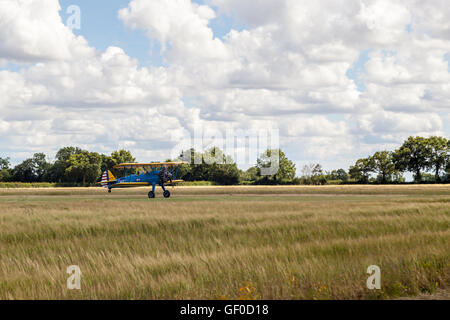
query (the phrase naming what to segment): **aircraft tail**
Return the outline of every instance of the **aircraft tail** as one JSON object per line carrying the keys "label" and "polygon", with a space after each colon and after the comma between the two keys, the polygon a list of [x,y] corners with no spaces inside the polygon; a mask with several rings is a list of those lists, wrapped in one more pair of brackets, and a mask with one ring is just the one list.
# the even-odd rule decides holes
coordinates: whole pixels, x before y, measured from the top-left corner
{"label": "aircraft tail", "polygon": [[117,181],[116,180],[116,179],[112,173],[108,170],[106,170],[102,175],[100,183],[101,183],[102,187],[107,188],[108,188],[108,183]]}

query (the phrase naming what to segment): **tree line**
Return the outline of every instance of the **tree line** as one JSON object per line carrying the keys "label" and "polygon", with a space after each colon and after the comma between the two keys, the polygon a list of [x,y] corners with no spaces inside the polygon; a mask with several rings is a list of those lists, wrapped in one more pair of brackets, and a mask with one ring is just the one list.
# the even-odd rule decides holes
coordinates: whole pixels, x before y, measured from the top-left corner
{"label": "tree line", "polygon": [[[77,147],[63,147],[56,154],[54,162],[49,162],[45,153],[37,153],[16,166],[11,167],[9,158],[0,158],[0,182],[24,182],[28,183],[47,182],[70,186],[81,186],[92,185],[99,181],[102,172],[108,169],[116,176],[120,176],[122,171],[113,169],[115,165],[122,163],[134,163],[135,159],[131,152],[126,150],[113,151],[109,156],[81,149]],[[234,185],[242,183],[276,184],[292,182],[295,175],[295,165],[285,155],[281,150],[269,150],[260,156],[255,166],[245,171],[239,169],[231,157],[227,156],[218,148],[214,147],[201,153],[193,149],[183,151],[177,159],[169,159],[165,161],[182,161],[187,162],[180,167],[178,178],[188,181],[209,181],[216,184],[225,185]],[[279,161],[280,169],[271,176],[262,176],[261,170],[272,165],[270,155],[276,151],[280,154]],[[209,161],[214,158],[214,162]]]}
{"label": "tree line", "polygon": [[[238,168],[236,164],[230,156],[224,154],[222,150],[216,147],[213,147],[203,152],[198,152],[192,148],[182,152],[177,160],[187,162],[180,169],[180,178],[186,181],[210,181],[217,184],[224,185],[249,184],[286,184],[291,183],[295,177],[295,164],[287,158],[283,151],[278,149],[273,150],[269,149],[259,156],[255,165],[244,171]],[[277,165],[279,169],[271,175],[264,175],[263,170]],[[279,157],[274,160],[272,156],[273,153],[278,153]],[[272,163],[272,161],[277,161],[277,163]]]}
{"label": "tree line", "polygon": [[[404,172],[413,172],[415,182],[446,182],[450,180],[450,141],[443,137],[410,137],[397,149],[393,151],[379,151],[370,156],[358,160],[347,171],[343,169],[325,171],[320,164],[310,164],[303,166],[300,177],[296,177],[296,166],[281,149],[267,150],[257,158],[256,164],[246,170],[239,169],[231,157],[225,154],[221,149],[214,147],[202,152],[191,149],[183,151],[178,158],[165,161],[182,161],[187,162],[180,167],[178,178],[188,181],[209,181],[213,183],[222,185],[253,184],[273,185],[278,184],[296,184],[319,185],[330,183],[405,183]],[[112,168],[117,164],[135,162],[134,158],[130,151],[124,150],[113,151],[109,156],[81,149],[77,147],[64,147],[57,152],[54,162],[48,162],[45,153],[37,153],[16,166],[12,168],[8,158],[0,158],[0,182],[48,182],[69,185],[91,185],[97,182],[102,172],[108,169],[116,176],[120,176],[121,172]],[[270,175],[264,175],[262,171],[275,165],[278,169]],[[277,153],[278,157],[271,157]]]}
{"label": "tree line", "polygon": [[0,158],[0,181],[7,182],[25,182],[29,183],[38,182],[47,182],[71,185],[89,185],[95,183],[103,171],[123,162],[132,162],[136,161],[129,151],[121,150],[112,152],[110,156],[94,152],[90,152],[77,147],[64,147],[57,152],[54,163],[48,161],[45,153],[35,153],[32,158],[27,159],[13,168],[10,167],[9,158]]}
{"label": "tree line", "polygon": [[427,138],[418,136],[414,137],[411,136],[397,149],[393,151],[380,151],[376,152],[371,156],[357,160],[355,164],[349,168],[349,174],[351,178],[360,183],[376,182],[381,183],[396,183],[405,181],[403,174],[406,172],[412,172],[415,183],[428,182],[445,182],[450,180],[450,140],[443,137],[435,136]]}

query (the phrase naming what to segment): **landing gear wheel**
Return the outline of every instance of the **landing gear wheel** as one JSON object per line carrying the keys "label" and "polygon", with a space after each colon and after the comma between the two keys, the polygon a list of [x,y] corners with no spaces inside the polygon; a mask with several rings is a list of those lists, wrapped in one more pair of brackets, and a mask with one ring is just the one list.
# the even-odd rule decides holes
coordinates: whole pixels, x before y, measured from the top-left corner
{"label": "landing gear wheel", "polygon": [[155,193],[152,191],[151,190],[148,194],[148,198],[155,198]]}
{"label": "landing gear wheel", "polygon": [[170,192],[167,190],[165,190],[163,194],[165,198],[169,198],[170,196]]}
{"label": "landing gear wheel", "polygon": [[108,189],[108,193],[111,193],[113,191],[110,189]]}

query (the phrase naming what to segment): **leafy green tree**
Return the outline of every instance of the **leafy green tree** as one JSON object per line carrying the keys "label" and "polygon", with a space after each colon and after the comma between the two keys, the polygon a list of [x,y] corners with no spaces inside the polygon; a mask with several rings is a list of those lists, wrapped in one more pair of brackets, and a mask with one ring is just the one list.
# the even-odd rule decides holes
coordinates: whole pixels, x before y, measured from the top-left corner
{"label": "leafy green tree", "polygon": [[342,169],[338,169],[336,173],[336,176],[338,180],[341,180],[345,182],[348,181],[349,176],[347,172],[345,171],[347,170],[345,170],[341,168]]}
{"label": "leafy green tree", "polygon": [[245,171],[241,171],[240,174],[239,180],[242,182],[246,181],[249,182],[253,182],[257,180],[258,180],[258,168],[255,166],[253,166],[251,167]]}
{"label": "leafy green tree", "polygon": [[[288,159],[283,151],[279,149],[267,149],[257,160],[257,166],[260,176],[265,169],[272,168],[277,168],[274,174],[265,177],[273,180],[273,182],[279,183],[284,181],[288,181],[294,179],[296,170],[295,165],[292,161]],[[278,154],[278,158],[276,157]]]}
{"label": "leafy green tree", "polygon": [[2,169],[4,170],[0,170],[0,182],[6,182],[11,180],[11,171],[6,169]]}
{"label": "leafy green tree", "polygon": [[35,182],[36,180],[36,176],[34,172],[34,169],[33,160],[30,158],[23,161],[23,162],[13,168],[13,180],[17,182]]}
{"label": "leafy green tree", "polygon": [[194,148],[188,150],[182,151],[178,159],[176,160],[186,162],[186,164],[180,166],[179,173],[179,178],[188,181],[207,181],[209,177],[208,178],[208,173],[207,166],[204,165],[203,158],[203,154],[196,152]]}
{"label": "leafy green tree", "polygon": [[182,152],[177,160],[186,162],[188,163],[181,166],[179,172],[179,178],[188,181],[210,181],[224,185],[230,185],[239,183],[239,170],[231,157],[225,155],[221,149],[216,147],[213,147],[202,153],[196,152],[194,148],[189,149]]}
{"label": "leafy green tree", "polygon": [[374,154],[369,160],[373,167],[374,172],[378,173],[379,178],[380,182],[385,183],[392,180],[392,176],[396,171],[394,160],[393,153],[389,151],[379,151]]}
{"label": "leafy green tree", "polygon": [[209,180],[221,185],[234,185],[239,183],[239,170],[235,163],[231,164],[219,164],[213,163],[215,164],[210,165],[209,172]]}
{"label": "leafy green tree", "polygon": [[253,166],[246,170],[246,172],[249,177],[249,181],[256,181],[258,178],[258,168],[255,166]]}
{"label": "leafy green tree", "polygon": [[10,162],[10,158],[2,158],[0,157],[0,182],[9,181],[11,175]]}
{"label": "leafy green tree", "polygon": [[101,156],[101,171],[110,170],[114,175],[118,175],[120,174],[120,170],[112,168],[115,166],[122,163],[135,163],[136,159],[132,156],[131,152],[126,150],[121,149],[117,151],[113,151],[110,156],[102,155]]}
{"label": "leafy green tree", "polygon": [[20,164],[16,166],[13,170],[13,180],[20,182],[41,182],[48,177],[49,172],[51,165],[46,160],[45,154],[41,153],[37,153],[33,155],[33,157],[25,160]]}
{"label": "leafy green tree", "polygon": [[48,174],[50,182],[56,182],[60,183],[65,182],[70,182],[68,177],[66,173],[66,170],[68,166],[68,162],[67,162],[72,155],[79,154],[82,152],[82,149],[75,147],[63,147],[57,152],[55,161],[49,170],[49,174]]}
{"label": "leafy green tree", "polygon": [[308,184],[306,185],[314,184],[312,185],[326,184],[327,180],[328,180],[327,175],[324,174],[324,170],[320,164],[315,164],[311,163],[303,166],[301,173],[302,174],[300,180],[302,184]]}
{"label": "leafy green tree", "polygon": [[134,163],[136,160],[132,155],[130,151],[125,150],[121,149],[123,150],[120,150],[112,152],[110,157],[114,164],[115,165],[122,163]]}
{"label": "leafy green tree", "polygon": [[64,147],[59,150],[56,155],[56,159],[62,161],[66,161],[74,154],[78,154],[82,152],[83,151],[81,148],[77,147],[73,147],[69,146],[71,147]]}
{"label": "leafy green tree", "polygon": [[363,158],[356,161],[355,165],[350,167],[349,170],[349,174],[351,178],[356,180],[361,183],[368,183],[370,174],[374,169],[374,165],[373,162],[370,157],[366,158]]}
{"label": "leafy green tree", "polygon": [[311,183],[315,185],[323,185],[327,183],[327,179],[325,174],[324,173],[323,167],[319,164],[315,164],[312,168],[312,170]]}
{"label": "leafy green tree", "polygon": [[191,165],[189,164],[185,164],[181,165],[178,171],[178,178],[187,181],[194,181],[193,175],[192,174]]}
{"label": "leafy green tree", "polygon": [[409,171],[414,173],[414,178],[416,182],[420,182],[422,179],[422,172],[430,166],[430,162],[432,151],[432,149],[427,139],[422,137],[411,137],[406,140],[400,148],[395,151],[394,155],[394,159],[395,165],[398,170],[402,172]]}
{"label": "leafy green tree", "polygon": [[436,179],[434,174],[426,173],[426,172],[422,174],[422,182],[428,183],[432,183],[436,182]]}
{"label": "leafy green tree", "polygon": [[343,169],[339,169],[337,170],[333,170],[329,173],[327,174],[327,178],[330,180],[340,180],[344,182],[348,181],[348,176],[347,172]]}
{"label": "leafy green tree", "polygon": [[101,172],[103,172],[112,168],[111,163],[112,162],[110,158],[111,157],[104,154],[102,154],[100,155],[101,159]]}
{"label": "leafy green tree", "polygon": [[32,159],[34,167],[34,172],[36,177],[36,181],[41,182],[48,180],[50,171],[51,165],[46,159],[46,155],[43,153],[35,153]]}
{"label": "leafy green tree", "polygon": [[188,181],[210,181],[210,173],[208,169],[208,165],[207,165],[203,163],[201,164],[196,164],[190,165],[191,168],[190,173],[190,177]]}
{"label": "leafy green tree", "polygon": [[207,180],[212,181],[218,184],[227,185],[231,185],[239,183],[239,170],[233,160],[230,156],[225,155],[221,149],[216,147],[213,147],[203,153],[203,165],[205,168],[204,172],[206,172]]}
{"label": "leafy green tree", "polygon": [[97,180],[101,173],[101,163],[102,159],[100,155],[94,152],[89,152],[84,150],[79,153],[71,155],[67,161],[67,165],[66,174],[71,182],[81,183],[85,185],[89,183],[93,183]]}
{"label": "leafy green tree", "polygon": [[449,182],[450,182],[450,160],[446,167],[446,171],[444,172],[446,172],[444,177],[444,181]]}
{"label": "leafy green tree", "polygon": [[0,170],[2,170],[9,169],[10,165],[10,158],[1,158],[0,156]]}
{"label": "leafy green tree", "polygon": [[449,160],[450,154],[449,156],[450,150],[450,141],[443,137],[434,136],[427,139],[430,149],[430,156],[428,164],[428,168],[434,172],[434,181],[437,182],[441,181],[440,172],[445,169],[446,165]]}

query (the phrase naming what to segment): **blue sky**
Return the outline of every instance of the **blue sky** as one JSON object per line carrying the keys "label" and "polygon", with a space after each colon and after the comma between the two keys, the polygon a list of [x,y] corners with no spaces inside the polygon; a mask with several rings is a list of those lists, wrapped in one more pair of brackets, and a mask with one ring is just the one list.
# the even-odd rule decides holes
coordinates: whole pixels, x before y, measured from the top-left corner
{"label": "blue sky", "polygon": [[[74,30],[75,34],[81,35],[86,38],[91,46],[104,51],[108,46],[117,46],[122,48],[129,56],[138,60],[141,66],[165,66],[164,58],[161,54],[161,47],[158,41],[150,41],[143,30],[132,30],[124,26],[122,22],[118,18],[118,11],[128,6],[130,0],[115,0],[103,1],[81,0],[60,0],[61,9],[60,16],[65,23],[69,16],[66,9],[71,5],[76,5],[80,7],[82,16],[81,20],[82,22],[81,30]],[[210,26],[214,33],[215,37],[222,38],[232,29],[238,30],[242,30],[245,26],[236,22],[232,17],[223,14],[211,21]],[[194,1],[199,4],[204,4],[201,0]]]}
{"label": "blue sky", "polygon": [[81,11],[81,30],[74,30],[74,33],[81,35],[86,38],[91,46],[103,51],[110,46],[117,46],[122,48],[129,56],[138,60],[141,66],[155,65],[156,66],[163,65],[163,59],[159,53],[160,49],[159,45],[155,43],[151,51],[151,44],[143,30],[131,30],[125,27],[121,21],[116,17],[119,9],[126,8],[129,2],[128,0],[118,0],[100,1],[80,0],[76,1],[72,0],[60,0],[61,9],[60,14],[64,23],[66,22],[69,16],[66,11],[70,5],[76,5],[80,7]]}
{"label": "blue sky", "polygon": [[360,54],[358,59],[354,64],[347,72],[347,77],[348,77],[354,81],[357,86],[358,90],[362,92],[365,91],[365,86],[363,82],[360,78],[361,76],[365,71],[365,65],[369,60],[370,49],[366,49],[368,50],[363,50]]}

